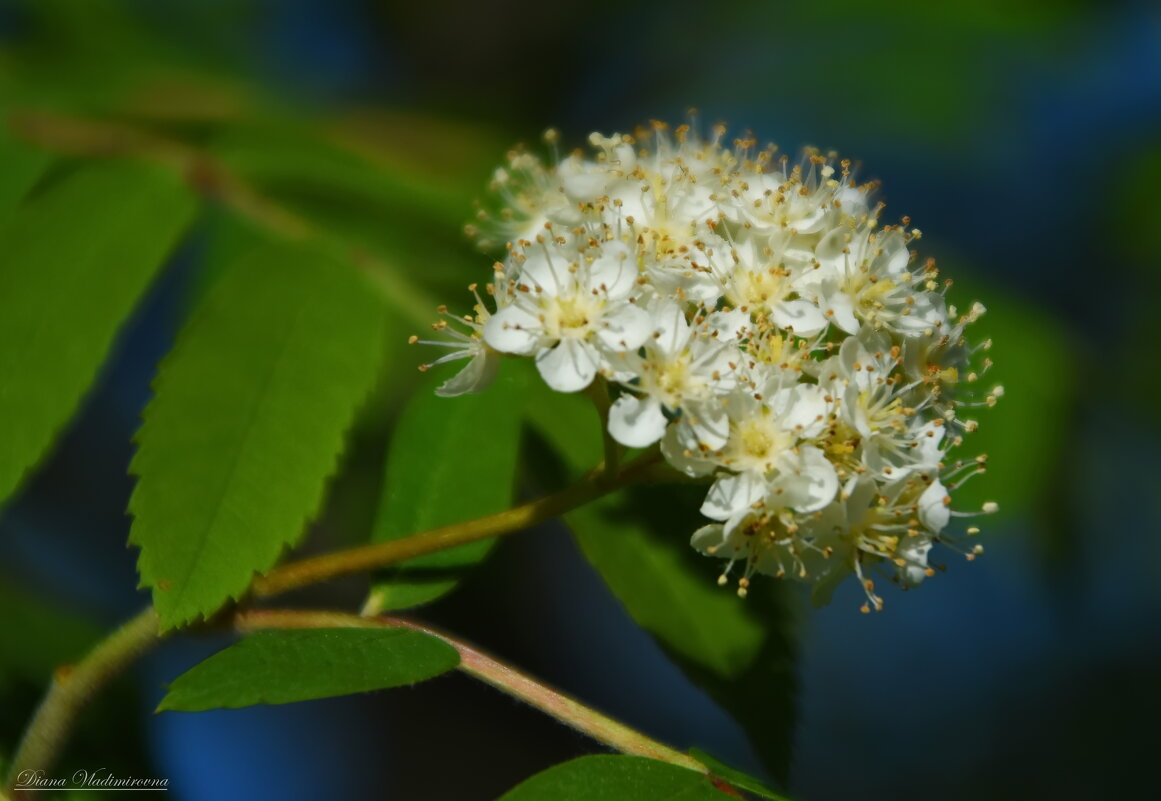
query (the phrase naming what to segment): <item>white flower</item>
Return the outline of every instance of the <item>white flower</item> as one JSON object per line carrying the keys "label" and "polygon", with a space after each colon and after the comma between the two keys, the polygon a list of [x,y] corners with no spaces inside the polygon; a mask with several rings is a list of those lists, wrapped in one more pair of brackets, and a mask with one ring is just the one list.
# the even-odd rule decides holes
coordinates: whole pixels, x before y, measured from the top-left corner
{"label": "white flower", "polygon": [[848,469],[867,469],[886,480],[894,480],[912,469],[934,467],[942,458],[943,426],[932,421],[926,423],[920,413],[927,404],[920,399],[917,408],[907,405],[916,385],[909,383],[899,366],[901,362],[900,348],[866,325],[856,335],[846,339],[841,346],[838,355],[824,362],[818,376],[820,381],[839,402],[836,423],[829,436],[831,446],[850,445],[849,457],[841,460]]}
{"label": "white flower", "polygon": [[808,384],[775,390],[767,399],[740,390],[723,399],[729,419],[729,432],[725,444],[715,451],[695,449],[688,440],[682,442],[677,428],[663,443],[663,449],[672,464],[680,470],[694,476],[718,471],[701,510],[710,519],[726,520],[771,496],[778,498],[780,503],[807,512],[823,507],[835,493],[838,484],[833,466],[820,449],[805,442],[825,431],[829,410],[819,389]]}
{"label": "white flower", "polygon": [[737,354],[737,343],[731,336],[720,336],[718,326],[725,321],[720,313],[700,318],[696,326],[688,323],[683,306],[669,299],[656,302],[651,310],[653,335],[645,341],[641,353],[625,353],[615,363],[618,373],[632,376],[633,382],[611,407],[609,414],[609,432],[618,442],[631,447],[645,447],[660,440],[668,424],[665,410],[678,417],[677,425],[686,431],[684,438],[713,449],[722,447],[728,439],[728,417],[719,397],[735,389],[738,382],[735,368],[729,363]]}
{"label": "white flower", "polygon": [[926,269],[918,273],[910,271],[911,252],[907,249],[907,234],[898,227],[876,231],[868,223],[852,231],[840,226],[831,231],[820,241],[815,250],[818,267],[809,278],[823,313],[845,332],[855,334],[863,321],[878,329],[884,328],[903,336],[913,336],[937,329],[947,320],[942,295],[927,288],[935,276]]}
{"label": "white flower", "polygon": [[[438,390],[442,395],[478,390],[489,380],[499,353],[533,358],[544,381],[555,390],[575,393],[599,379],[613,389],[606,433],[623,447],[656,447],[672,468],[708,485],[701,513],[712,521],[693,534],[693,548],[728,561],[723,578],[740,563],[739,595],[756,572],[808,581],[821,600],[846,576],[856,575],[866,596],[865,611],[883,606],[873,578],[876,573],[911,588],[935,572],[930,557],[937,543],[973,558],[980,548],[960,549],[952,530],[955,519],[974,514],[954,508],[956,488],[984,470],[986,457],[948,458],[978,424],[960,416],[966,406],[994,406],[1003,387],[972,394],[990,364],[967,331],[984,312],[978,303],[961,315],[947,302],[934,260],[919,261],[912,248],[922,235],[907,225],[882,225],[871,184],[855,184],[849,163],[810,149],[797,164],[745,136],[730,141],[720,125],[704,138],[689,126],[655,125],[632,134],[590,135],[590,152],[578,150],[547,162],[517,148],[492,181],[503,208],[481,213],[477,236],[507,240],[507,254],[491,287],[497,310],[490,315],[477,298],[476,314],[460,319],[467,331],[449,331],[452,352],[431,364],[467,357],[468,367]],[[556,154],[557,134],[545,138]]]}
{"label": "white flower", "polygon": [[606,363],[606,354],[628,352],[640,347],[650,334],[650,314],[633,303],[632,293],[636,286],[636,267],[624,243],[616,241],[571,250],[557,240],[546,240],[517,262],[513,279],[509,282],[507,302],[484,325],[484,340],[499,352],[535,356],[537,368],[547,384],[558,391],[571,392],[586,388]]}
{"label": "white flower", "polygon": [[730,217],[733,221],[746,224],[760,232],[789,231],[799,234],[813,234],[824,230],[840,216],[858,217],[867,212],[866,189],[852,186],[846,164],[836,180],[834,167],[816,153],[808,152],[805,163],[789,167],[785,156],[776,165],[772,165],[772,151],[765,151],[758,156],[757,163],[774,168],[769,171],[741,175],[737,181]]}
{"label": "white flower", "polygon": [[[420,366],[421,372],[437,365],[466,358],[469,362],[454,376],[446,381],[436,389],[436,394],[445,397],[481,392],[491,384],[498,371],[500,354],[485,342],[483,336],[484,327],[491,316],[478,293],[476,283],[468,287],[476,297],[475,315],[466,315],[462,318],[449,315],[445,307],[440,307],[439,312],[446,318],[431,325],[433,330],[450,336],[451,340],[422,340],[415,336],[410,337],[409,343],[448,348],[450,352],[435,360]],[[450,326],[447,320],[452,320],[468,329],[466,333]]]}
{"label": "white flower", "polygon": [[785,235],[776,234],[770,237],[755,237],[734,247],[729,254],[732,263],[720,268],[726,300],[742,311],[769,318],[773,324],[798,336],[810,337],[823,331],[828,325],[827,318],[813,301],[800,297],[799,293],[810,268],[804,260],[786,247],[788,239]]}

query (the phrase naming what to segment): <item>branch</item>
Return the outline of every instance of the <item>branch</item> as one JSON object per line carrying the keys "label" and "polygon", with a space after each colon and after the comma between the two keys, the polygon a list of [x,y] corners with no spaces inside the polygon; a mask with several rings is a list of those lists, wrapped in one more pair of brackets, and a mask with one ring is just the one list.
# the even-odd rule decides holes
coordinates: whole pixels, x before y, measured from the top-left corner
{"label": "branch", "polygon": [[553,688],[538,681],[447,633],[398,617],[365,618],[341,613],[273,610],[240,611],[235,617],[235,625],[240,631],[249,632],[261,629],[286,629],[351,627],[364,628],[406,628],[422,632],[438,638],[455,648],[460,656],[459,670],[529,705],[605,745],[626,754],[651,758],[703,773],[707,772],[706,767],[691,757],[644,735]]}
{"label": "branch", "polygon": [[47,770],[57,757],[80,713],[91,699],[108,683],[148,650],[160,637],[156,613],[150,606],[100,642],[81,662],[74,666],[63,666],[55,672],[49,690],[33,718],[13,758],[6,786],[11,787],[20,773],[26,770]]}
{"label": "branch", "polygon": [[604,470],[595,469],[579,482],[559,492],[496,514],[461,523],[453,524],[412,536],[323,555],[287,564],[255,579],[251,590],[256,597],[267,597],[344,575],[376,569],[429,553],[521,530],[556,517],[630,484],[640,481],[658,459],[658,452],[650,452],[628,465],[617,475],[606,481]]}

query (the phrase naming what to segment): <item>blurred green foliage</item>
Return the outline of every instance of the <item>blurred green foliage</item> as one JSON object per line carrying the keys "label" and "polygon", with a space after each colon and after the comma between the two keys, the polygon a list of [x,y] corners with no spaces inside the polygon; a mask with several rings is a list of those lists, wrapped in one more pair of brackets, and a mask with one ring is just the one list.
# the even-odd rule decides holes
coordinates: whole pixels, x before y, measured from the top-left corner
{"label": "blurred green foliage", "polygon": [[102,632],[96,624],[78,616],[64,605],[39,596],[8,578],[0,575],[0,650],[0,687],[19,679],[38,685],[45,683],[55,669],[75,659],[100,638]]}
{"label": "blurred green foliage", "polygon": [[1066,434],[1079,388],[1080,375],[1075,356],[1079,348],[1065,324],[1019,297],[1006,294],[1002,289],[957,279],[951,297],[964,310],[975,300],[982,300],[988,311],[976,325],[979,337],[991,339],[994,347],[976,357],[978,362],[987,357],[994,361],[971,390],[981,402],[997,384],[1004,387],[1003,397],[991,408],[963,409],[962,418],[979,422],[979,429],[964,440],[965,444],[949,455],[972,459],[978,452],[988,456],[986,475],[976,478],[955,493],[957,507],[975,511],[987,500],[998,502],[1004,514],[1026,514],[1038,506],[1058,479],[1055,468],[1066,447]]}

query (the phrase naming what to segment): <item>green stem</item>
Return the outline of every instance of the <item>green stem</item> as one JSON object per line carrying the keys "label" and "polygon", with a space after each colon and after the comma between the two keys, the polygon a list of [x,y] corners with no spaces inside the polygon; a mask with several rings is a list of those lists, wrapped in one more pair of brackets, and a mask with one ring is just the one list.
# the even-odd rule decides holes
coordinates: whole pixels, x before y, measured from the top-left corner
{"label": "green stem", "polygon": [[540,682],[447,633],[404,619],[393,617],[364,618],[344,613],[271,610],[252,610],[238,613],[235,617],[236,628],[246,632],[263,629],[354,627],[365,628],[407,628],[435,636],[455,648],[460,656],[459,670],[531,706],[590,737],[622,753],[656,759],[703,773],[707,772],[705,766],[691,757],[644,735],[553,688]]}
{"label": "green stem", "polygon": [[605,463],[608,476],[616,476],[618,472],[621,446],[610,434],[608,430],[608,420],[611,404],[608,389],[608,383],[604,376],[598,375],[585,391],[594,404],[600,420]]}
{"label": "green stem", "polygon": [[15,754],[6,786],[13,787],[20,773],[27,770],[48,770],[58,755],[83,708],[108,683],[148,650],[159,638],[158,620],[153,608],[149,607],[109,635],[75,666],[59,668],[54,674],[50,688],[33,718]]}
{"label": "green stem", "polygon": [[267,597],[343,575],[371,570],[397,563],[414,557],[476,541],[519,531],[561,515],[627,485],[637,482],[657,460],[657,453],[651,451],[608,480],[604,480],[605,470],[596,469],[579,482],[559,492],[496,514],[461,523],[453,524],[408,537],[345,550],[287,564],[257,578],[252,585],[252,593],[257,597]]}

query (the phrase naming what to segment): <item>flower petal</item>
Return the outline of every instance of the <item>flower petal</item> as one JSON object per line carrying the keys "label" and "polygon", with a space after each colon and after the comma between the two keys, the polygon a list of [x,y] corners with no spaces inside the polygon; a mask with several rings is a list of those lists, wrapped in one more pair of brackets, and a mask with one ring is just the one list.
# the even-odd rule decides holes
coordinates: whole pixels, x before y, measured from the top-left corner
{"label": "flower petal", "polygon": [[772,494],[767,498],[771,505],[787,506],[804,513],[816,511],[825,507],[833,501],[839,489],[839,482],[834,467],[820,450],[812,446],[801,446],[792,469],[785,470],[771,485]]}
{"label": "flower petal", "polygon": [[716,334],[716,338],[725,341],[737,341],[750,326],[751,322],[749,315],[738,310],[732,310],[728,312],[716,311],[707,316],[706,326],[712,333]]}
{"label": "flower petal", "polygon": [[564,293],[569,286],[576,283],[568,271],[568,260],[558,252],[552,260],[546,253],[534,252],[526,258],[520,268],[519,281],[549,296],[556,297]]}
{"label": "flower petal", "polygon": [[593,261],[589,268],[587,290],[597,290],[611,300],[622,300],[628,297],[636,285],[638,274],[636,262],[632,257],[628,247],[623,242],[616,241],[606,243],[602,246],[601,256]]}
{"label": "flower petal", "polygon": [[812,302],[802,299],[781,302],[773,307],[771,315],[775,323],[781,328],[790,329],[798,336],[809,337],[821,332],[827,325],[827,319],[819,308]]}
{"label": "flower petal", "polygon": [[826,399],[826,392],[816,385],[797,384],[790,387],[778,390],[769,398],[769,407],[779,415],[779,424],[784,430],[793,432],[798,439],[810,439],[818,435],[825,429],[830,409]]}
{"label": "flower petal", "polygon": [[614,352],[635,350],[648,340],[653,331],[652,317],[643,309],[633,304],[624,303],[616,305],[602,316],[595,334],[602,345]]}
{"label": "flower petal", "polygon": [[919,497],[918,502],[918,512],[920,521],[924,527],[933,533],[938,534],[948,523],[950,519],[950,507],[945,501],[949,498],[948,491],[937,478]]}
{"label": "flower petal", "polygon": [[586,203],[591,202],[602,196],[605,192],[608,181],[608,175],[602,171],[594,173],[579,172],[561,177],[561,188],[568,198],[575,203]]}
{"label": "flower petal", "polygon": [[563,339],[554,348],[544,348],[536,355],[536,365],[543,379],[552,389],[562,392],[575,392],[583,389],[591,383],[597,372],[597,356],[592,347],[581,341],[574,339]]}
{"label": "flower petal", "polygon": [[700,401],[686,401],[682,407],[684,425],[688,426],[696,442],[707,447],[711,450],[718,450],[725,446],[729,437],[729,416],[718,402]]}
{"label": "flower petal", "polygon": [[702,514],[714,520],[726,520],[737,513],[747,510],[750,506],[764,497],[766,493],[766,483],[759,474],[749,471],[738,474],[724,474],[715,481],[700,509]]}
{"label": "flower petal", "polygon": [[543,346],[544,335],[543,324],[536,316],[515,305],[510,305],[499,310],[489,318],[484,327],[484,338],[488,345],[501,352],[523,355],[530,355]]}
{"label": "flower petal", "polygon": [[629,447],[646,447],[660,440],[664,434],[668,422],[663,413],[661,403],[653,397],[642,399],[625,393],[609,408],[608,427],[610,435],[618,442]]}
{"label": "flower petal", "polygon": [[835,286],[830,286],[830,290],[819,304],[824,315],[839,328],[850,334],[856,333],[859,327],[859,323],[854,313],[854,304],[850,297]]}
{"label": "flower petal", "polygon": [[450,397],[481,392],[491,384],[498,371],[500,360],[500,354],[491,348],[483,347],[464,367],[461,371],[438,387],[435,391],[436,395],[443,397]]}
{"label": "flower petal", "polygon": [[702,554],[732,558],[735,550],[729,546],[729,541],[721,524],[709,524],[696,530],[691,538],[691,546]]}
{"label": "flower petal", "polygon": [[654,306],[651,310],[656,335],[653,339],[652,347],[669,357],[679,354],[686,346],[690,338],[691,328],[686,320],[682,307],[675,302],[665,301]]}
{"label": "flower petal", "polygon": [[704,457],[693,447],[689,447],[692,443],[686,443],[680,435],[682,426],[670,426],[661,440],[661,447],[662,453],[668,463],[677,470],[691,477],[703,476],[712,472],[716,466],[712,461]]}

